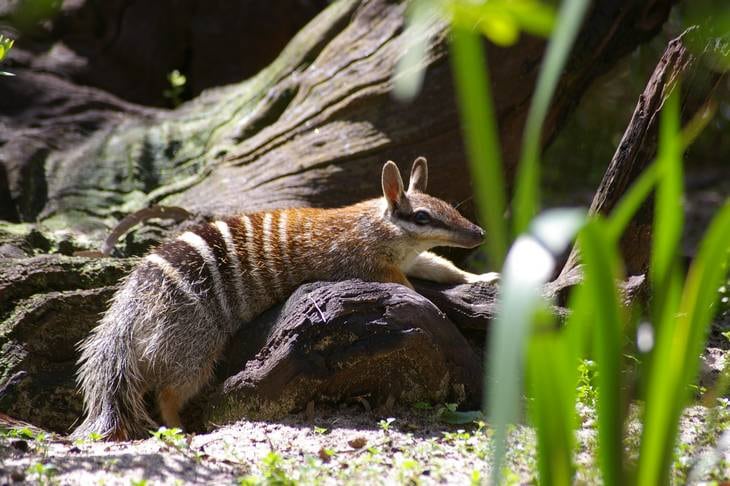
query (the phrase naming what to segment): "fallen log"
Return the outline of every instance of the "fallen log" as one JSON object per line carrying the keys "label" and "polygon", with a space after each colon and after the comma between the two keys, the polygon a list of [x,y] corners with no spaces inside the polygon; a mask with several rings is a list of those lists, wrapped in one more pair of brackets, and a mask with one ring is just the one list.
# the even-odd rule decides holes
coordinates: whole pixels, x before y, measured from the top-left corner
{"label": "fallen log", "polygon": [[[178,206],[202,215],[287,206],[339,206],[374,195],[372,181],[386,159],[405,163],[426,154],[438,197],[457,203],[471,195],[451,77],[445,24],[435,18],[424,32],[430,44],[423,90],[412,104],[396,103],[391,96],[394,69],[403,52],[405,3],[380,0],[345,0],[331,4],[294,37],[275,62],[248,81],[208,91],[172,111],[131,103],[93,85],[77,84],[61,72],[33,64],[33,53],[20,50],[28,60],[19,59],[15,78],[0,78],[0,121],[8,128],[0,132],[0,159],[6,176],[0,173],[0,192],[11,195],[0,216],[11,221],[38,221],[51,230],[65,230],[99,243],[124,215],[154,205]],[[548,141],[590,82],[618,59],[655,34],[663,23],[673,0],[614,2],[596,2],[587,18],[546,120],[544,135]],[[511,48],[488,47],[497,116],[507,173],[511,175],[519,155],[522,128],[545,45],[544,40],[526,36]],[[77,42],[61,36],[60,45]],[[120,36],[131,35],[124,23]],[[119,72],[119,64],[109,67],[109,72]],[[136,254],[134,244],[123,253]],[[462,206],[471,217],[471,205]],[[115,13],[112,7],[99,13]]]}

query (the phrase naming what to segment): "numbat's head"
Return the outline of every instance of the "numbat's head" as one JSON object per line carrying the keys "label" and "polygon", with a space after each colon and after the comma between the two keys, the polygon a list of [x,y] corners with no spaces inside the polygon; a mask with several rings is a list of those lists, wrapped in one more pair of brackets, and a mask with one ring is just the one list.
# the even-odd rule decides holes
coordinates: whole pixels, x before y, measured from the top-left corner
{"label": "numbat's head", "polygon": [[385,203],[385,218],[404,232],[409,239],[422,243],[424,247],[443,246],[452,246],[470,248],[477,246],[484,241],[484,231],[459,214],[457,210],[444,201],[425,194],[428,175],[427,159],[420,157],[413,162],[408,189],[404,191],[404,185],[398,168],[394,162],[389,161],[384,165],[382,173],[382,185]]}

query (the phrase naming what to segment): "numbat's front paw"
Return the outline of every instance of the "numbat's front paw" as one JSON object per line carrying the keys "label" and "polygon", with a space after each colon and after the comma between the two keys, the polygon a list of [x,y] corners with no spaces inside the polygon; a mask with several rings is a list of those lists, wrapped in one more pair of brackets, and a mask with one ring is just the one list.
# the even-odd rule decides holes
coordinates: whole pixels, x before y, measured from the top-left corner
{"label": "numbat's front paw", "polygon": [[496,282],[500,280],[500,274],[496,272],[490,272],[477,275],[470,275],[467,279],[467,283],[474,283],[481,282],[492,283]]}

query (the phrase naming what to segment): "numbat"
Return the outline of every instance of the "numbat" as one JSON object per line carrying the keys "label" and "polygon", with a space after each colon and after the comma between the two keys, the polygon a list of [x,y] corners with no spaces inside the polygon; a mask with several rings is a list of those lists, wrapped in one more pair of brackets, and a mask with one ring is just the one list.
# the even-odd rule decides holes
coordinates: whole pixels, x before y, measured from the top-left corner
{"label": "numbat", "polygon": [[394,282],[413,288],[407,276],[445,283],[464,283],[496,280],[497,274],[476,275],[461,270],[448,261],[426,250],[436,246],[474,247],[483,242],[484,231],[464,218],[450,204],[426,194],[427,166],[425,158],[415,159],[407,192],[396,164],[387,161],[382,170],[382,197],[339,209],[290,209],[239,215],[198,226],[153,250],[127,278],[98,326],[80,346],[81,353],[78,380],[85,402],[86,419],[73,434],[80,438],[94,432],[107,439],[121,440],[144,437],[156,426],[146,409],[144,394],[154,392],[165,426],[180,427],[179,408],[211,379],[213,368],[229,338],[241,326],[287,296],[306,281],[358,279],[379,282]]}

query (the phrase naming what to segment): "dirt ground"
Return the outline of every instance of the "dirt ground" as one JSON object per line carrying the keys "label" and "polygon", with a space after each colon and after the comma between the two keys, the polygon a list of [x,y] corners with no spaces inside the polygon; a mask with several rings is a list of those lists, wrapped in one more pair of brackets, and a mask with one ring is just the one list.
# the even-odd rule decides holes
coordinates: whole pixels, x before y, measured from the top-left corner
{"label": "dirt ground", "polygon": [[[462,425],[450,425],[443,422],[447,409],[422,404],[417,408],[396,408],[386,417],[354,405],[339,409],[324,409],[307,418],[303,413],[277,422],[243,421],[218,428],[210,433],[195,435],[163,430],[147,440],[118,443],[107,443],[90,440],[72,442],[64,438],[31,430],[5,431],[0,439],[0,483],[140,485],[153,484],[482,484],[490,473],[491,430],[480,420]],[[673,475],[676,483],[730,479],[730,409],[728,400],[722,397],[713,408],[691,407],[685,412]],[[534,431],[525,426],[517,426],[511,432],[507,463],[503,471],[509,484],[534,483],[537,479]],[[585,485],[599,482],[595,457],[596,435],[594,413],[591,404],[580,403],[578,409],[582,427],[577,434],[577,482]],[[634,420],[628,426],[627,449],[634,450],[641,428],[638,421]]]}

